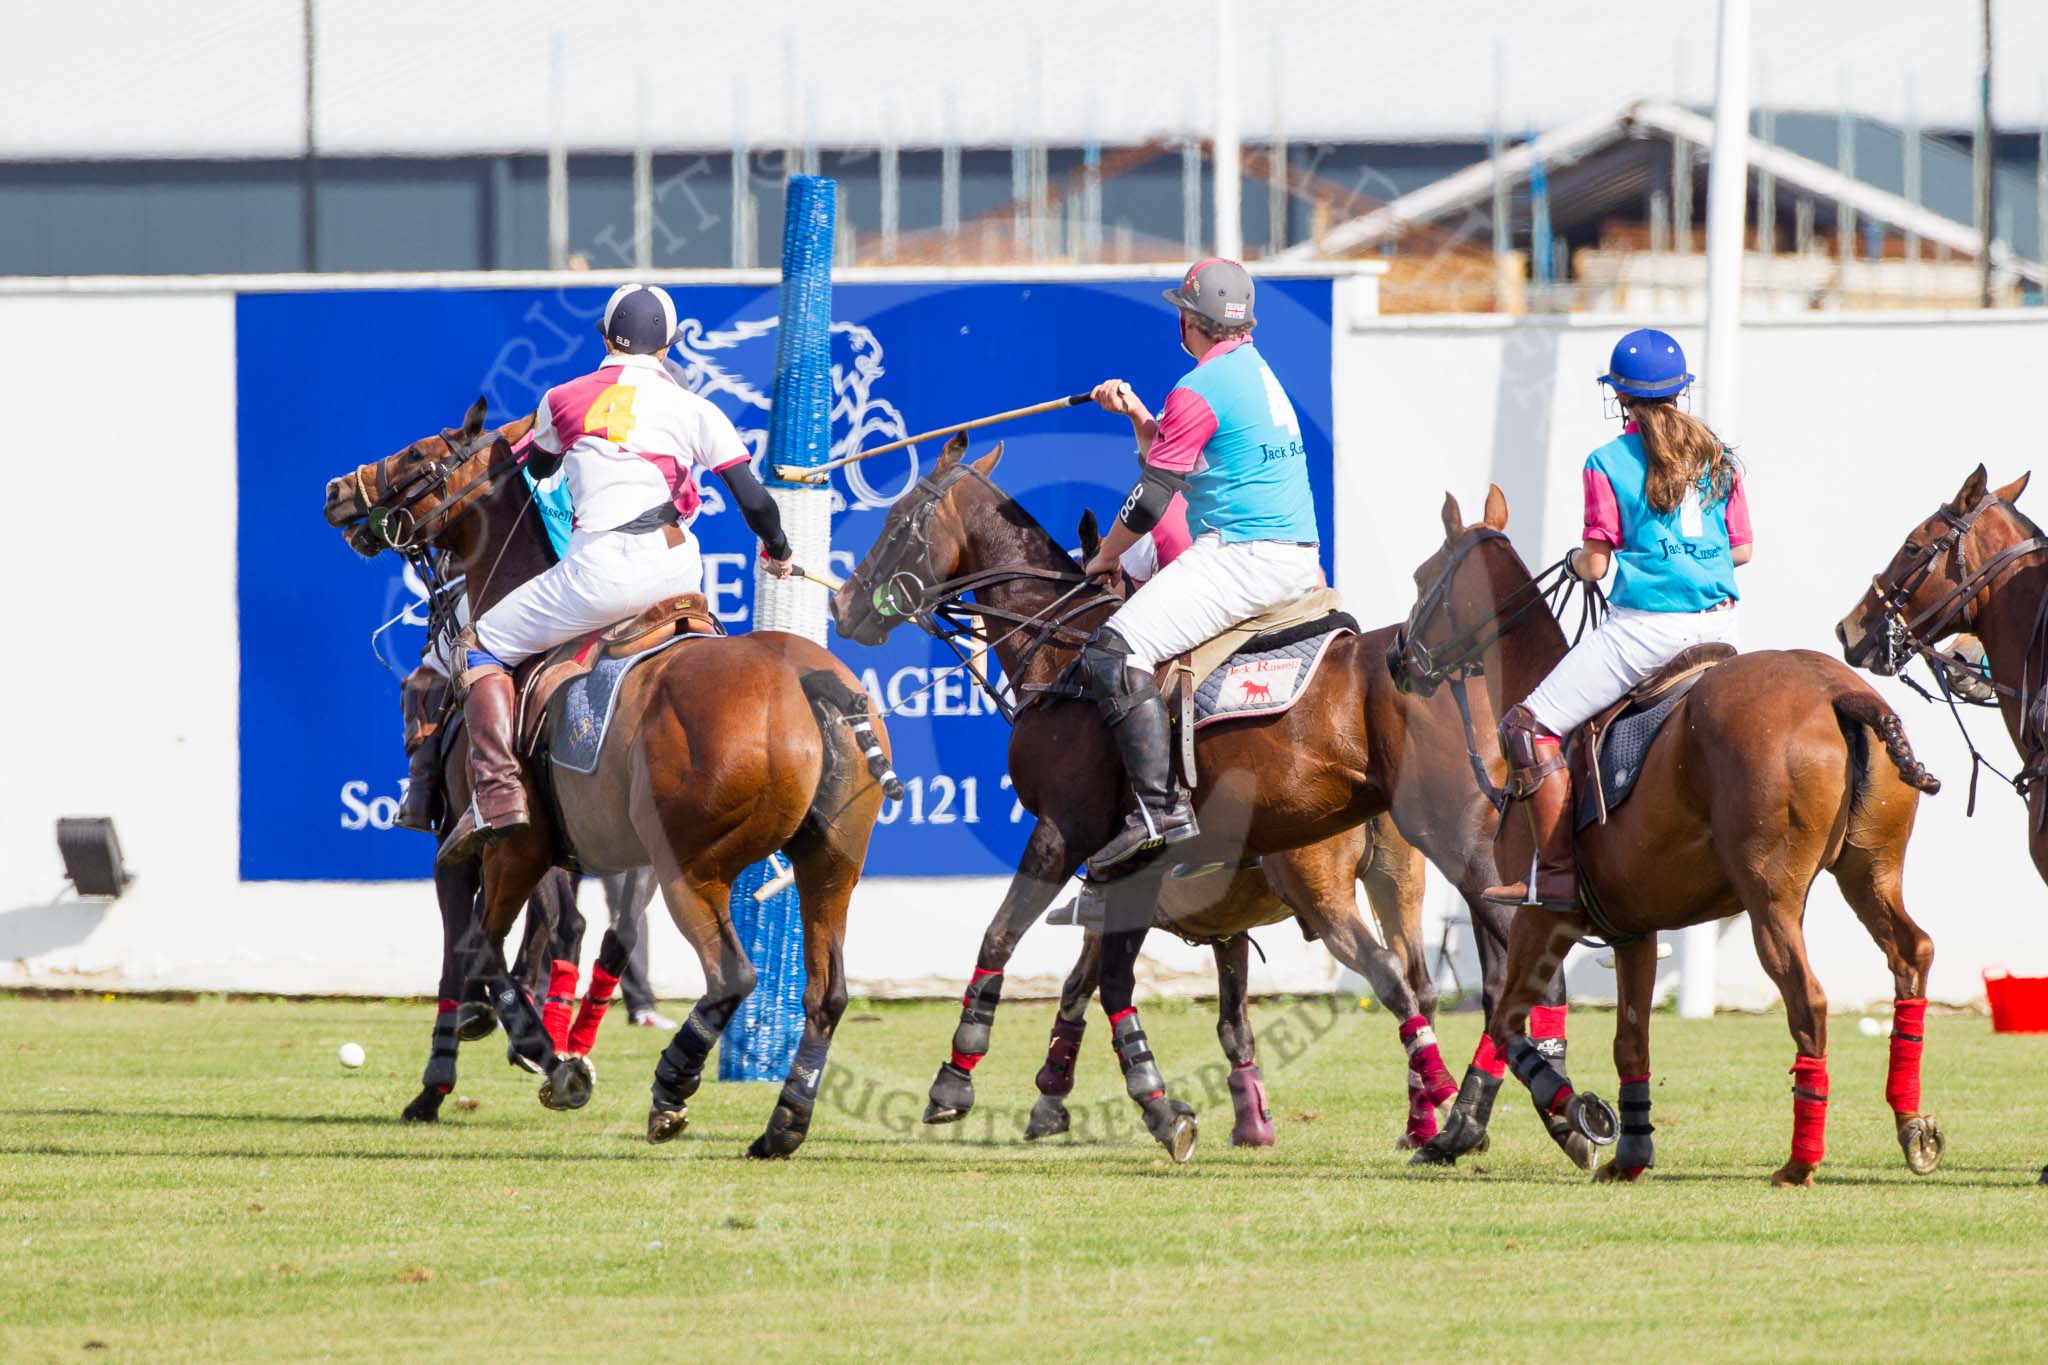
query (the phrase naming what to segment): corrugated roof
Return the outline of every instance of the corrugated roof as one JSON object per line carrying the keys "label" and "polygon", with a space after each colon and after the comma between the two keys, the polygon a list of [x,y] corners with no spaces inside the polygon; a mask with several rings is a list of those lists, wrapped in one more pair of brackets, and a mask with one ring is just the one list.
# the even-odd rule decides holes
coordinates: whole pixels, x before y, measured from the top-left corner
{"label": "corrugated roof", "polygon": [[[855,6],[835,0],[729,6],[626,0],[572,9],[544,0],[316,0],[318,142],[332,154],[460,152],[544,147],[557,120],[550,92],[551,53],[562,53],[561,131],[572,148],[655,146],[725,147],[741,125],[752,144],[937,144],[951,130],[971,145],[1020,140],[1124,142],[1206,128],[1211,118],[1210,2],[1142,0],[1107,7],[1091,0],[1040,0],[1029,6],[981,6],[926,0]],[[1246,136],[1266,138],[1277,116],[1293,137],[1378,140],[1474,136],[1492,122],[1495,52],[1503,59],[1503,107],[1509,129],[1551,128],[1644,96],[1700,105],[1711,98],[1714,0],[1664,0],[1618,13],[1606,0],[1454,0],[1396,5],[1296,0],[1241,5],[1239,57]],[[79,0],[63,5],[11,5],[5,25],[10,75],[0,86],[0,157],[294,155],[303,145],[301,5],[284,0],[211,0],[205,5],[164,5],[161,0]],[[1906,116],[1906,74],[1916,77],[1920,119],[1931,126],[1967,127],[1974,117],[1977,4],[1964,0],[1807,0],[1755,7],[1758,100],[1825,111],[1841,104],[1845,77],[1854,109],[1897,122]],[[2003,125],[2031,126],[2039,119],[2048,53],[2048,4],[1999,0],[1997,97]]]}

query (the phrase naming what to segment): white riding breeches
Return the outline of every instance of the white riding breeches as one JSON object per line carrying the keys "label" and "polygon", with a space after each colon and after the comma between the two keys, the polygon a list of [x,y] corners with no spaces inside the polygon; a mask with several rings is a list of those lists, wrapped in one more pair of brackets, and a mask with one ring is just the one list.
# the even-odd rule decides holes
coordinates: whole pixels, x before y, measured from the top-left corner
{"label": "white riding breeches", "polygon": [[556,645],[637,614],[666,597],[701,591],[702,567],[696,538],[686,535],[682,543],[671,548],[663,531],[635,534],[609,530],[572,543],[569,555],[510,593],[474,622],[477,647],[511,666]]}
{"label": "white riding breeches", "polygon": [[1579,641],[1523,701],[1538,722],[1556,735],[1563,738],[1659,670],[1685,648],[1704,643],[1738,644],[1738,611],[1732,607],[1695,613],[1650,611],[1616,607],[1599,629]]}
{"label": "white riding breeches", "polygon": [[1118,632],[1130,647],[1129,667],[1149,670],[1234,626],[1316,590],[1322,584],[1317,546],[1276,541],[1223,542],[1216,532],[1205,532],[1140,588],[1104,623]]}

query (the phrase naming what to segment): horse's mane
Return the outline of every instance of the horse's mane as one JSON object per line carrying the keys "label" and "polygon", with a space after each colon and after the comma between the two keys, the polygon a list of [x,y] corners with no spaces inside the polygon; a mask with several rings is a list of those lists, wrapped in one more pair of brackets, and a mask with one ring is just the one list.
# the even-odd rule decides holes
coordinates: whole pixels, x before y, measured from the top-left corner
{"label": "horse's mane", "polygon": [[1047,567],[1061,568],[1079,573],[1082,567],[1042,523],[1035,518],[1016,497],[983,475],[984,480],[997,495],[996,510],[1006,524],[1019,531],[1028,543],[1034,536],[1049,550],[1053,563]]}

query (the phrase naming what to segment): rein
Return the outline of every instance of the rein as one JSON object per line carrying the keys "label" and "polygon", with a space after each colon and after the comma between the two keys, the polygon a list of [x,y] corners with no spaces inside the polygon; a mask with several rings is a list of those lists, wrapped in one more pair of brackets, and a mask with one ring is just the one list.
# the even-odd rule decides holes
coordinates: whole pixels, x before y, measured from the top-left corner
{"label": "rein", "polygon": [[[951,649],[961,664],[935,673],[928,682],[881,712],[885,716],[938,684],[946,675],[966,670],[1008,723],[1014,724],[1019,707],[994,684],[960,642],[977,638],[977,628],[965,617],[980,617],[1010,624],[1010,630],[986,641],[985,650],[992,653],[1022,633],[1030,636],[1015,670],[1021,674],[1042,649],[1054,645],[1076,650],[1085,644],[1088,635],[1071,624],[1076,618],[1117,598],[1081,572],[1025,565],[996,567],[933,582],[937,575],[930,558],[930,522],[955,483],[970,475],[1005,497],[981,471],[964,462],[926,478],[916,486],[928,496],[888,533],[883,544],[902,547],[883,559],[901,558],[904,562],[873,590],[872,605],[881,616],[904,618]],[[1036,613],[1024,614],[967,599],[971,595],[1003,583],[1035,581],[1068,586],[1053,601]]]}
{"label": "rein", "polygon": [[[1947,704],[1973,760],[1966,816],[1974,816],[1980,773],[1987,769],[2025,801],[2036,778],[2031,763],[2017,775],[2008,775],[1985,757],[1967,727],[1950,680],[1950,669],[1966,662],[1959,656],[1943,652],[1934,642],[1964,632],[1975,634],[1974,600],[2013,564],[2048,550],[2048,539],[2011,503],[1989,493],[1961,517],[1942,506],[1935,515],[1948,529],[1924,546],[1905,542],[1912,557],[1889,584],[1882,574],[1872,579],[1872,590],[1878,595],[1881,630],[1870,633],[1849,655],[1851,665],[1863,666],[1881,640],[1885,665],[1907,686],[1928,701]],[[2004,548],[1974,570],[1969,567],[1968,538],[1978,519],[1995,507],[2002,508],[2035,534]],[[1996,696],[2012,699],[2024,708],[2035,687],[2034,663],[2048,628],[2048,596],[2037,610],[2023,662],[2019,688],[1986,675],[1986,681]],[[1904,611],[1945,554],[1953,557],[1957,582],[1929,606],[1908,620]],[[1940,692],[1939,698],[1906,675],[1903,667],[1915,657],[1923,658]],[[2022,710],[2022,748],[2041,745],[2042,736],[2031,734],[2031,718]],[[1996,700],[1970,704],[1997,706]]]}
{"label": "rein", "polygon": [[[1583,582],[1570,572],[1570,554],[1525,581],[1496,603],[1493,613],[1460,631],[1449,598],[1451,586],[1464,560],[1486,541],[1509,539],[1505,533],[1488,527],[1458,546],[1436,581],[1420,597],[1395,639],[1400,661],[1413,681],[1432,689],[1447,682],[1460,713],[1468,760],[1480,790],[1498,814],[1506,809],[1507,793],[1492,782],[1479,752],[1468,692],[1469,678],[1484,675],[1483,655],[1539,606],[1561,623],[1575,592],[1580,592],[1580,620],[1571,642],[1575,646],[1589,628],[1596,628],[1607,612],[1607,600],[1597,585]],[[1448,641],[1433,650],[1421,643],[1418,631],[1441,610],[1454,633]]]}

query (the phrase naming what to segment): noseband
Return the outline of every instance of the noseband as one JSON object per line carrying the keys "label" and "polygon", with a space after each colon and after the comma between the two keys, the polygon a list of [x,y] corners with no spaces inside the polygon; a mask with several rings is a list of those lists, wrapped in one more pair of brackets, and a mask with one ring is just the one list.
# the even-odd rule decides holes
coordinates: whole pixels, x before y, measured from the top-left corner
{"label": "noseband", "polygon": [[[1909,539],[1903,548],[1910,556],[1889,583],[1883,574],[1872,579],[1882,629],[1869,632],[1845,656],[1852,666],[1864,667],[1881,641],[1885,668],[1896,675],[1915,654],[1927,655],[1938,668],[1946,663],[1934,644],[1960,632],[1976,633],[1974,601],[1984,588],[2010,564],[2048,548],[2048,539],[2037,534],[2001,550],[1973,572],[1969,565],[1968,538],[1977,521],[1993,507],[2003,507],[2025,526],[2032,524],[2008,502],[1989,493],[1960,517],[1944,506],[1934,515],[1947,529],[1923,546]],[[1953,557],[1955,585],[1909,620],[1905,611],[1945,554]],[[1994,689],[2011,696],[2013,690],[1993,682]]]}
{"label": "noseband", "polygon": [[448,453],[443,457],[408,466],[401,477],[394,479],[387,474],[388,459],[356,468],[354,478],[357,494],[366,506],[360,521],[386,546],[403,554],[438,536],[474,506],[478,498],[509,470],[518,467],[517,462],[477,480],[450,502],[442,504],[424,518],[417,518],[411,509],[421,498],[443,492],[456,472],[472,459],[496,446],[497,433],[488,431],[467,439],[462,431],[450,427],[440,434]]}

